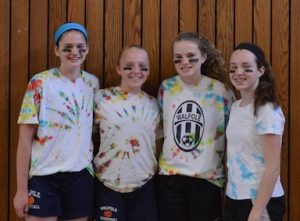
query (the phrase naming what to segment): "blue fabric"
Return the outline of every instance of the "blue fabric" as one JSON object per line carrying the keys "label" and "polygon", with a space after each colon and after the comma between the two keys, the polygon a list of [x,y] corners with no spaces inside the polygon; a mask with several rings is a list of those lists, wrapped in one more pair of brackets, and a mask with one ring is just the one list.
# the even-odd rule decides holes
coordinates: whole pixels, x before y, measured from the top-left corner
{"label": "blue fabric", "polygon": [[55,35],[55,44],[57,44],[58,39],[66,32],[72,30],[76,30],[81,32],[84,36],[87,41],[88,35],[87,30],[81,25],[77,23],[69,22],[71,23],[66,23],[62,25],[56,30]]}

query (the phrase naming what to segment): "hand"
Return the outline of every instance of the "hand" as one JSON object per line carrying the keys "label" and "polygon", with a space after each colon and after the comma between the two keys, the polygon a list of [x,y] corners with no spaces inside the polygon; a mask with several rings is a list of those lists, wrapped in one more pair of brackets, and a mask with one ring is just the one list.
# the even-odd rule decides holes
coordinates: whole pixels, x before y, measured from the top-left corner
{"label": "hand", "polygon": [[250,214],[247,221],[260,221],[261,219],[261,215],[252,213],[250,213]]}
{"label": "hand", "polygon": [[15,196],[14,199],[13,204],[14,202],[14,207],[16,212],[19,217],[25,217],[28,211],[28,193],[26,192],[20,192],[18,191]]}

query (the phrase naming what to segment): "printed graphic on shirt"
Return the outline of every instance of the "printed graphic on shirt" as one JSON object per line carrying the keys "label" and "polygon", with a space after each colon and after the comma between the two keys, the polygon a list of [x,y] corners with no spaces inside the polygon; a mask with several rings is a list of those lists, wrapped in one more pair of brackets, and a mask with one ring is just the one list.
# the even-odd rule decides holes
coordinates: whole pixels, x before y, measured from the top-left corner
{"label": "printed graphic on shirt", "polygon": [[179,106],[176,111],[173,118],[173,136],[176,143],[178,147],[182,150],[187,152],[192,151],[198,146],[201,141],[204,131],[205,121],[202,109],[195,101],[189,100],[191,101],[186,101]]}
{"label": "printed graphic on shirt", "polygon": [[36,200],[37,198],[40,199],[41,197],[41,196],[40,192],[34,190],[30,190],[28,194],[28,204],[30,209],[40,209],[40,207],[37,203],[36,201],[38,200]]}
{"label": "printed graphic on shirt", "polygon": [[118,209],[114,207],[110,206],[103,206],[100,208],[101,212],[100,220],[113,221],[118,221],[116,220],[118,219],[114,218],[118,213]]}

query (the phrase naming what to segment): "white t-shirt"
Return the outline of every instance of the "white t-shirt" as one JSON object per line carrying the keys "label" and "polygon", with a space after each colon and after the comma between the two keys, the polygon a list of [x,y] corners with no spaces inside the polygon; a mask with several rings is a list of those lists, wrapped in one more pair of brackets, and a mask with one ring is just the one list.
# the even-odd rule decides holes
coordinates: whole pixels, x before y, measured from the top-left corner
{"label": "white t-shirt", "polygon": [[99,83],[96,77],[82,70],[82,75],[73,82],[61,74],[57,68],[53,68],[35,75],[29,82],[26,93],[25,93],[18,120],[18,124],[37,124],[37,134],[32,144],[31,161],[29,176],[53,174],[57,172],[74,171],[79,171],[88,167],[92,169],[91,164],[93,149],[91,138],[93,119],[93,99],[95,91],[99,88]]}
{"label": "white t-shirt", "polygon": [[113,88],[104,89],[97,92],[95,97],[96,109],[95,113],[96,117],[96,123],[100,123],[100,129],[101,143],[97,154],[94,159],[95,169],[95,174],[104,185],[118,192],[131,192],[144,185],[147,181],[151,179],[157,168],[157,162],[155,157],[156,147],[155,141],[156,139],[156,130],[159,124],[160,118],[157,100],[143,92],[137,94],[124,92],[120,87],[111,87]]}
{"label": "white t-shirt", "polygon": [[225,130],[230,107],[234,99],[234,95],[231,90],[227,90],[223,83],[214,79],[204,76],[198,84],[194,85],[187,85],[181,80],[179,76],[175,76],[164,81],[160,87],[158,99],[163,113],[163,123],[165,139],[159,161],[159,174],[166,175],[182,175],[206,179],[218,186],[222,186],[224,182],[224,175],[222,161],[224,153],[225,137]]}
{"label": "white t-shirt", "polygon": [[[263,147],[260,139],[260,135],[269,134],[274,134],[282,136],[285,120],[284,116],[280,107],[274,107],[270,102],[259,108],[259,112],[255,118],[252,103],[244,107],[239,107],[241,99],[235,102],[234,102],[231,108],[229,121],[226,132],[227,140],[227,155],[228,181],[226,191],[226,195],[233,199],[255,199],[258,189],[265,167],[263,151]],[[278,197],[284,195],[279,176],[272,195],[272,197]]]}

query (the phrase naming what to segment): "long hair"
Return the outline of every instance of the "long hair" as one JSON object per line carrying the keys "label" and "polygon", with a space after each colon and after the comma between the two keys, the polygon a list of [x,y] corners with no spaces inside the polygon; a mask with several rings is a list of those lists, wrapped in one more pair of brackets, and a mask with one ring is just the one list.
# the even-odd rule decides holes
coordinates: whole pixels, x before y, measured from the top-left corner
{"label": "long hair", "polygon": [[220,51],[216,48],[214,44],[202,35],[199,34],[195,32],[183,32],[178,35],[175,39],[173,43],[173,44],[180,41],[189,41],[194,43],[197,44],[199,49],[202,54],[206,54],[208,56],[207,57],[206,61],[202,64],[201,69],[201,74],[202,74],[220,81],[226,85],[228,86],[229,81],[228,76],[226,72],[224,67],[224,63],[225,63]]}
{"label": "long hair", "polygon": [[264,52],[263,51],[260,47],[252,43],[244,42],[245,43],[241,43],[233,50],[243,49],[247,50],[254,54],[256,59],[255,59],[257,66],[258,69],[264,66],[265,70],[265,71],[262,76],[260,76],[258,85],[256,89],[255,88],[254,101],[254,115],[256,116],[260,107],[269,102],[273,104],[274,106],[278,106],[277,96],[276,92],[275,83],[273,76],[273,72],[271,67],[269,63],[266,61]]}

